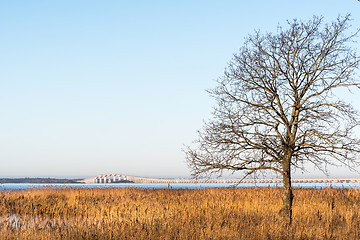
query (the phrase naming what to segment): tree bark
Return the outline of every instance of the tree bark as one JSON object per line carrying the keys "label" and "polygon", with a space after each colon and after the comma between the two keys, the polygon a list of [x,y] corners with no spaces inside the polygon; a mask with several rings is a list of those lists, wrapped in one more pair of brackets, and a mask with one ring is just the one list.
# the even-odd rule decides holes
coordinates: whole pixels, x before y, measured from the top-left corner
{"label": "tree bark", "polygon": [[293,195],[292,190],[291,181],[290,162],[289,164],[285,164],[285,166],[283,174],[283,206],[281,210],[281,212],[283,216],[285,221],[290,225],[292,220],[292,211]]}

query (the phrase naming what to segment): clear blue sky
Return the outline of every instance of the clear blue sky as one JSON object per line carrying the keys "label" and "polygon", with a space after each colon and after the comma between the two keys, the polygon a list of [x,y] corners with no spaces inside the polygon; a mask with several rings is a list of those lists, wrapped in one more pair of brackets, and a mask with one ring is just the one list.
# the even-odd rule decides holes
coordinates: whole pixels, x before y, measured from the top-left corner
{"label": "clear blue sky", "polygon": [[[360,27],[360,2],[355,0],[249,1],[139,1],[45,0],[19,1],[0,1],[0,112],[0,177],[85,177],[114,172],[132,175],[173,177],[188,176],[190,172],[184,161],[183,144],[190,144],[196,137],[196,132],[210,116],[214,103],[205,90],[215,86],[215,80],[221,75],[232,55],[242,46],[244,37],[258,29],[264,32],[275,31],[278,24],[284,24],[287,19],[308,19],[313,15],[324,15],[327,22],[333,20],[339,15],[352,14],[354,27]],[[359,102],[359,92],[348,99],[354,103]],[[334,175],[347,175],[348,171],[335,169]]]}

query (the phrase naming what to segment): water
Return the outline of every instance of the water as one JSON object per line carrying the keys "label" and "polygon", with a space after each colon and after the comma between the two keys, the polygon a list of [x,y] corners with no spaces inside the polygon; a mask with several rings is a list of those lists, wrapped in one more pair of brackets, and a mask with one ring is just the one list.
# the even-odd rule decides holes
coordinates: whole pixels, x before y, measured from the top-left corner
{"label": "water", "polygon": [[[171,188],[174,189],[197,189],[212,188],[235,187],[239,187],[237,188],[246,187],[281,187],[284,185],[277,183],[242,183],[237,185],[232,183],[175,183],[171,184],[163,183],[141,184],[121,183],[113,183],[111,184],[0,184],[0,191],[6,191],[27,189],[50,188],[118,188],[129,187],[136,188],[159,189]],[[324,188],[328,187],[339,188],[360,188],[360,183],[293,183],[292,186],[296,188]]]}

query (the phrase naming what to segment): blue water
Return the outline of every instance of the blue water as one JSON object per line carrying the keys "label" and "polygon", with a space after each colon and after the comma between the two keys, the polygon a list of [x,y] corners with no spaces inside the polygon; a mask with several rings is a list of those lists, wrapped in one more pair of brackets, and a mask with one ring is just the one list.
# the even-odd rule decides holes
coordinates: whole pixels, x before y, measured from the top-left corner
{"label": "blue water", "polygon": [[[174,189],[196,189],[211,188],[234,187],[281,187],[284,185],[277,183],[243,183],[239,184],[227,183],[178,183],[170,184],[164,183],[142,184],[120,183],[115,183],[111,184],[0,184],[0,191],[6,191],[26,189],[43,188],[120,188],[127,187],[136,188],[159,189],[171,188]],[[293,183],[292,186],[296,188],[324,188],[328,187],[339,188],[360,188],[360,183]]]}

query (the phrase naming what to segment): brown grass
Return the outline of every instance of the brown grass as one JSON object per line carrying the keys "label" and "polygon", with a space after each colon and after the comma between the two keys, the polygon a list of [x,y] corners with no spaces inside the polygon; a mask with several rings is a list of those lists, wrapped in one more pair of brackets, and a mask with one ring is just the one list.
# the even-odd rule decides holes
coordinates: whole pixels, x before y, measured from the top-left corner
{"label": "brown grass", "polygon": [[138,189],[130,188],[108,189],[45,189],[4,192],[0,193],[0,239],[360,239],[360,189],[295,189],[294,215],[292,227],[286,227],[278,213],[281,207],[282,190],[274,188],[231,188],[209,189]]}

